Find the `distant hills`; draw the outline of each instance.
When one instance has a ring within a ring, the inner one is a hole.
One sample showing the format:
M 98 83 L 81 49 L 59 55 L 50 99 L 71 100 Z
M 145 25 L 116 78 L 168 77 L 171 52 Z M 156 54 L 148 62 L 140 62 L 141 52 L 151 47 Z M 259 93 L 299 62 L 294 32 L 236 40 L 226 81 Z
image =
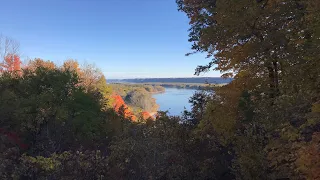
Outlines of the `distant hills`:
M 108 83 L 199 83 L 204 84 L 202 83 L 215 84 L 223 84 L 231 82 L 233 79 L 234 78 L 229 78 L 211 77 L 196 77 L 192 78 L 145 78 L 127 79 L 110 79 L 109 78 Z

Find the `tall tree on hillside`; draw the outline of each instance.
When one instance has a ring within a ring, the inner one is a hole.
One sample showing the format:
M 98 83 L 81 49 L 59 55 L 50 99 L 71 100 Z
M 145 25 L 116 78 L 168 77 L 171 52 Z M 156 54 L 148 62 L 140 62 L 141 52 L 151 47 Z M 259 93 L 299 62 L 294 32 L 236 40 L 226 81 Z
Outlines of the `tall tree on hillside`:
M 316 53 L 319 46 L 319 14 L 320 6 L 318 1 L 308 0 L 304 1 L 284 0 L 253 0 L 235 1 L 209 0 L 177 0 L 179 10 L 184 11 L 190 19 L 191 29 L 190 27 L 189 41 L 193 43 L 192 49 L 196 52 L 206 52 L 212 60 L 208 65 L 200 66 L 196 69 L 196 74 L 206 71 L 212 68 L 223 72 L 225 76 L 231 76 L 242 77 L 248 79 L 264 79 L 272 96 L 278 93 L 280 78 L 287 75 L 291 68 L 298 64 L 305 63 L 311 63 L 316 57 L 308 55 Z
M 21 67 L 21 63 L 19 55 L 19 43 L 13 39 L 0 35 L 0 59 L 1 57 L 0 64 L 0 71 L 7 71 L 11 72 L 16 71 L 20 71 Z
M 199 137 L 209 142 L 205 149 L 214 149 L 213 143 L 217 142 L 233 156 L 232 167 L 226 162 L 227 168 L 232 170 L 238 179 L 303 179 L 303 172 L 311 177 L 318 177 L 315 172 L 318 168 L 317 164 L 310 163 L 311 157 L 318 152 L 312 142 L 308 148 L 303 149 L 304 143 L 310 141 L 307 137 L 319 131 L 320 119 L 317 113 L 309 115 L 311 105 L 320 100 L 320 80 L 319 76 L 320 68 L 319 58 L 320 40 L 320 1 L 308 0 L 243 0 L 239 1 L 227 0 L 177 0 L 179 9 L 187 14 L 190 20 L 190 27 L 189 41 L 193 43 L 192 49 L 196 52 L 207 53 L 208 57 L 213 59 L 206 65 L 196 67 L 196 75 L 211 69 L 218 70 L 226 76 L 235 76 L 233 82 L 221 88 L 217 88 L 213 97 L 206 105 L 206 110 L 198 127 Z M 297 168 L 298 151 L 304 153 L 308 150 L 313 152 L 300 158 L 300 168 Z M 210 161 L 211 156 L 203 155 L 204 162 Z M 318 137 L 314 137 L 316 142 Z
M 84 65 L 83 65 L 81 69 L 81 73 L 80 77 L 82 82 L 82 85 L 88 89 L 89 90 L 95 89 L 97 82 L 103 77 L 103 73 L 97 68 L 94 65 L 86 64 Z

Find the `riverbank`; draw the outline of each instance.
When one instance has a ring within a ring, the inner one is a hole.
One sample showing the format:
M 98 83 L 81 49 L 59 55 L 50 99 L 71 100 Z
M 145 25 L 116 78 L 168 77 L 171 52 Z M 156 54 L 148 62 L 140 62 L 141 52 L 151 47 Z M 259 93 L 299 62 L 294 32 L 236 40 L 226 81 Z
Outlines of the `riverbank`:
M 213 84 L 195 83 L 170 83 L 152 82 L 148 83 L 148 82 L 146 83 L 135 83 L 138 84 L 148 86 L 160 86 L 166 88 L 170 88 L 185 89 L 202 90 L 208 89 L 212 89 L 226 85 L 225 83 L 223 84 Z

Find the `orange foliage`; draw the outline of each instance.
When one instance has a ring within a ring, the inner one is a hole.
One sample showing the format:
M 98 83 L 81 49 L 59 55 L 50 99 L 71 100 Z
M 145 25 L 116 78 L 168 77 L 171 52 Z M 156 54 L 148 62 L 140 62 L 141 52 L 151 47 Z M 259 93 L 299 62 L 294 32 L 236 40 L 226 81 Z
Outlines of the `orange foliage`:
M 45 61 L 39 58 L 37 58 L 33 60 L 29 62 L 29 63 L 26 68 L 32 70 L 30 71 L 34 71 L 36 68 L 41 67 L 47 68 L 50 69 L 54 69 L 56 68 L 55 64 L 51 61 Z
M 134 117 L 134 114 L 130 111 L 128 107 L 125 103 L 121 96 L 117 94 L 113 94 L 112 97 L 114 101 L 113 102 L 113 106 L 115 111 L 120 114 L 123 113 L 124 117 L 133 120 L 131 121 L 136 121 L 137 119 L 135 115 Z M 123 112 L 120 111 L 124 110 L 123 111 Z
M 149 112 L 144 111 L 142 112 L 141 113 L 141 117 L 145 120 L 149 119 L 149 118 L 153 119 L 153 118 Z
M 69 69 L 68 70 L 74 71 L 79 75 L 81 76 L 81 70 L 78 62 L 74 60 L 70 59 L 66 61 L 63 63 L 63 69 L 65 70 Z
M 16 71 L 20 71 L 21 69 L 21 64 L 20 57 L 18 55 L 10 54 L 8 55 L 4 58 L 4 63 L 1 64 L 0 67 L 1 65 L 1 70 L 7 71 L 9 72 Z

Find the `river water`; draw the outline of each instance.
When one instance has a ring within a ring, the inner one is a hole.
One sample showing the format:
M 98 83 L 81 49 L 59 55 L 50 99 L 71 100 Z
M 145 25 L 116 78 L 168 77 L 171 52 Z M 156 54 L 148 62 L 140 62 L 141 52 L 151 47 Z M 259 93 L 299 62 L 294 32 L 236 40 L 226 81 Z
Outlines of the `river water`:
M 196 90 L 190 89 L 167 88 L 166 87 L 164 93 L 157 94 L 153 94 L 153 96 L 156 100 L 156 103 L 160 106 L 159 110 L 162 111 L 169 111 L 169 115 L 174 115 L 172 116 L 181 115 L 181 112 L 183 112 L 185 107 L 188 110 L 192 109 L 191 108 L 191 104 L 188 102 L 190 97 L 193 95 Z

